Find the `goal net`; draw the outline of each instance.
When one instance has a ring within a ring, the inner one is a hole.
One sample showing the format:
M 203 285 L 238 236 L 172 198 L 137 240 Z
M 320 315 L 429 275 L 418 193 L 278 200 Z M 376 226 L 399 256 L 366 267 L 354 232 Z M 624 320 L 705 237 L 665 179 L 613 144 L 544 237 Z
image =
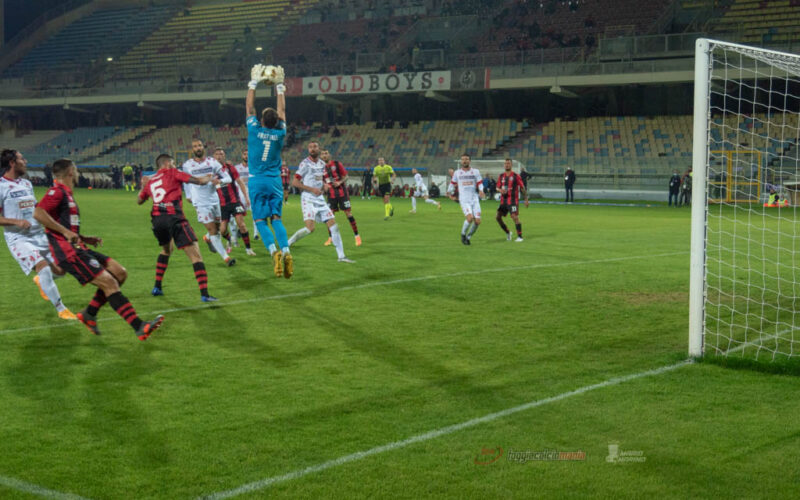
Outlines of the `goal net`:
M 800 56 L 700 38 L 696 48 L 692 193 L 692 228 L 689 353 L 693 356 L 733 356 L 767 360 L 785 359 L 800 356 L 800 267 L 800 229 L 797 224 L 795 203 L 800 185 L 798 174 L 798 112 L 800 108 Z M 771 193 L 783 198 L 774 206 L 766 206 Z

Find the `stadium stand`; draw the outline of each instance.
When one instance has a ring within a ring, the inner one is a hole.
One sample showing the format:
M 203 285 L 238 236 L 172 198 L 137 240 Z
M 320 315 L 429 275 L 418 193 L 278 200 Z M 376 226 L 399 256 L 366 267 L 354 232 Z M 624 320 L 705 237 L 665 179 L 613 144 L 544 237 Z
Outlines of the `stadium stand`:
M 251 47 L 255 49 L 256 44 L 269 47 L 274 39 L 294 25 L 308 6 L 317 0 L 301 0 L 294 2 L 287 0 L 253 0 L 234 2 L 207 4 L 188 8 L 165 23 L 121 58 L 116 66 L 115 77 L 134 79 L 189 75 L 196 80 L 212 70 L 209 65 L 213 63 L 232 62 L 237 56 L 237 49 Z
M 85 69 L 95 61 L 105 61 L 106 57 L 118 58 L 175 13 L 174 6 L 167 5 L 145 8 L 129 8 L 97 11 L 69 25 L 29 52 L 26 56 L 6 70 L 4 77 L 16 77 L 30 74 L 44 69 L 48 71 L 64 69 L 68 70 Z
M 715 21 L 711 26 L 713 33 L 737 33 L 739 42 L 743 43 L 768 44 L 796 42 L 800 29 L 800 4 L 791 0 L 774 1 L 754 0 L 733 0 L 730 6 L 721 18 Z
M 24 149 L 19 147 L 24 153 L 28 161 L 33 165 L 41 165 L 63 157 L 79 157 L 87 150 L 92 150 L 93 146 L 107 140 L 116 135 L 123 133 L 126 129 L 122 127 L 83 127 L 63 132 L 56 136 L 31 148 Z M 17 148 L 19 143 L 14 143 L 12 147 Z

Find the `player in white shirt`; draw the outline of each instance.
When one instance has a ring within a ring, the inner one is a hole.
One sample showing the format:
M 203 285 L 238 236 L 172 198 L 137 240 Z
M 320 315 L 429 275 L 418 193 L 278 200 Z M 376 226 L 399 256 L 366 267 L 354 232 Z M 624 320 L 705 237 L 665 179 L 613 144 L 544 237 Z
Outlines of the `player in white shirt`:
M 329 187 L 324 185 L 323 179 L 325 167 L 325 163 L 320 157 L 320 151 L 319 142 L 311 141 L 308 145 L 309 156 L 301 162 L 293 180 L 293 186 L 301 191 L 301 205 L 305 226 L 297 231 L 289 240 L 290 246 L 307 235 L 314 231 L 316 221 L 325 222 L 330 232 L 332 241 L 337 253 L 339 262 L 355 263 L 345 256 L 342 239 L 333 213 L 323 195 L 323 189 Z
M 221 213 L 217 188 L 220 185 L 230 184 L 232 180 L 230 176 L 214 158 L 206 156 L 204 142 L 200 139 L 193 139 L 192 144 L 193 156 L 182 165 L 182 170 L 193 177 L 202 177 L 206 175 L 214 175 L 214 181 L 204 185 L 186 185 L 186 193 L 197 213 L 198 221 L 206 227 L 208 234 L 203 237 L 204 241 L 208 243 L 211 251 L 219 254 L 228 266 L 232 266 L 237 262 L 228 255 L 223 245 L 219 230 Z
M 411 197 L 412 207 L 411 214 L 416 213 L 416 198 L 422 197 L 426 203 L 436 205 L 438 210 L 441 210 L 441 204 L 438 202 L 429 198 L 428 190 L 421 175 L 416 168 L 412 168 L 412 173 L 414 176 L 415 186 L 413 196 Z
M 26 174 L 27 162 L 21 153 L 15 150 L 3 150 L 0 154 L 0 194 L 0 226 L 4 226 L 4 235 L 8 248 L 27 276 L 33 271 L 37 273 L 33 280 L 38 285 L 41 297 L 51 302 L 57 310 L 60 318 L 67 320 L 77 320 L 76 316 L 63 305 L 59 291 L 54 281 L 55 275 L 62 276 L 64 271 L 53 265 L 48 241 L 43 228 L 33 216 L 37 201 L 34 194 L 32 184 L 22 177 Z
M 242 152 L 241 156 L 242 162 L 234 166 L 245 185 L 245 191 L 244 193 L 240 187 L 239 192 L 240 199 L 249 201 L 249 192 L 246 192 L 248 188 L 247 187 L 248 180 L 250 176 L 248 162 L 248 151 L 246 147 Z M 258 229 L 254 221 L 253 230 L 254 239 L 259 239 Z M 236 225 L 235 220 L 232 218 L 232 235 Z M 248 212 L 252 212 L 249 203 L 244 207 Z M 243 196 L 247 193 L 247 197 Z
M 457 189 L 459 202 L 466 221 L 462 224 L 461 240 L 464 245 L 470 245 L 471 238 L 480 224 L 481 213 L 480 200 L 485 197 L 483 185 L 481 176 L 478 170 L 470 166 L 471 157 L 466 153 L 461 156 L 461 168 L 455 171 L 452 178 L 451 185 Z

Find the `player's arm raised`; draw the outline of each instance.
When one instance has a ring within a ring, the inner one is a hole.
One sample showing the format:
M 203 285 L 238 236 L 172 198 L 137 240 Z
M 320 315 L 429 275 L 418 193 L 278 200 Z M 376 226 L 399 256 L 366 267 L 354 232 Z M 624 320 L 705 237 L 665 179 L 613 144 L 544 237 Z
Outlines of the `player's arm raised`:
M 251 79 L 248 84 L 248 91 L 246 97 L 246 117 L 256 116 L 255 97 L 255 90 L 258 84 L 263 78 L 264 65 L 260 64 L 255 64 L 251 70 Z
M 286 88 L 284 84 L 285 76 L 283 66 L 277 66 L 273 80 L 274 85 L 275 83 L 275 89 L 277 104 L 277 110 L 278 118 L 286 123 L 285 94 Z

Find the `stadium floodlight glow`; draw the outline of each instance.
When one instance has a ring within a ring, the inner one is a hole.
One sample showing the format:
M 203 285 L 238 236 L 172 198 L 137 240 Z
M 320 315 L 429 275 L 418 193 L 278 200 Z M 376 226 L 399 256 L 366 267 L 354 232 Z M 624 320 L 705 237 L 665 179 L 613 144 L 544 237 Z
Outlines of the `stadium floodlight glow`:
M 113 61 L 113 57 L 107 57 L 106 60 L 107 62 L 111 62 Z
M 255 49 L 255 51 L 260 52 L 264 49 L 260 46 L 257 46 Z
M 557 95 L 561 97 L 571 98 L 575 98 L 579 97 L 577 94 L 565 88 L 563 88 L 557 84 L 550 87 L 550 93 Z
M 735 356 L 748 359 L 783 360 L 800 357 L 800 309 L 796 306 L 799 290 L 800 225 L 796 224 L 800 187 L 797 176 L 798 160 L 792 148 L 800 132 L 797 112 L 800 102 L 796 89 L 800 86 L 800 55 L 701 38 L 696 41 L 695 61 L 692 171 L 692 203 L 690 273 L 689 356 Z M 778 194 L 791 195 L 793 206 L 763 206 L 768 193 L 767 182 Z

